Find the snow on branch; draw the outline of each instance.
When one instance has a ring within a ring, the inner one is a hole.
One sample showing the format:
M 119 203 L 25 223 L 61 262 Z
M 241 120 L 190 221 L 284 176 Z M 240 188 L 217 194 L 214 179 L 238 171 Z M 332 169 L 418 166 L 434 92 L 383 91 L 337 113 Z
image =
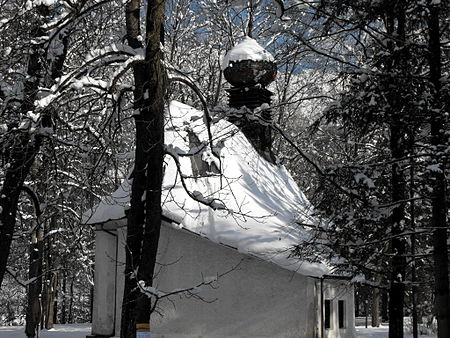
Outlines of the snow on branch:
M 226 210 L 230 212 L 232 211 L 225 207 L 225 203 L 219 199 L 215 198 L 206 198 L 201 192 L 197 191 L 190 191 L 185 181 L 186 177 L 183 174 L 181 168 L 181 164 L 178 157 L 178 153 L 176 152 L 174 147 L 166 147 L 166 154 L 170 156 L 174 161 L 177 167 L 177 171 L 179 172 L 182 185 L 189 197 L 198 202 L 215 210 Z
M 58 79 L 57 83 L 50 88 L 40 88 L 40 91 L 47 94 L 35 102 L 35 106 L 42 109 L 47 107 L 61 97 L 64 92 L 71 89 L 76 90 L 80 90 L 85 87 L 96 88 L 105 92 L 111 92 L 116 86 L 119 78 L 123 76 L 133 65 L 143 60 L 143 55 L 139 54 L 139 51 L 124 45 L 118 44 L 113 45 L 97 50 L 91 52 L 86 61 L 81 67 Z M 113 63 L 121 63 L 121 66 L 115 72 L 110 81 L 105 81 L 96 79 L 88 75 L 97 68 Z
M 115 54 L 124 54 L 130 56 L 136 56 L 140 55 L 140 56 L 144 57 L 144 51 L 142 48 L 138 49 L 134 49 L 128 46 L 129 45 L 121 44 L 114 43 L 106 47 L 94 50 L 91 51 L 88 55 L 86 59 L 87 63 L 88 62 L 94 59 L 98 59 L 98 58 L 106 55 Z

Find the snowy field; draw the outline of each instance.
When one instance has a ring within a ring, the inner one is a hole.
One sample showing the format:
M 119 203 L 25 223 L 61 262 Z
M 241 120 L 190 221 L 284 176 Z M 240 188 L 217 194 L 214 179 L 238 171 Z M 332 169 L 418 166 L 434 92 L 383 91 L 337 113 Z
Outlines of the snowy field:
M 388 326 L 383 325 L 378 328 L 374 328 L 370 327 L 366 328 L 363 326 L 357 326 L 356 329 L 356 337 L 361 338 L 387 338 L 388 336 Z M 436 336 L 422 335 L 420 335 L 419 338 L 436 338 Z M 405 333 L 404 338 L 412 338 L 412 334 Z
M 75 324 L 55 325 L 55 328 L 50 330 L 44 330 L 39 332 L 39 337 L 42 338 L 60 338 L 58 337 L 67 338 L 86 338 L 86 334 L 90 334 L 90 328 L 91 324 L 89 323 L 87 324 Z M 26 337 L 24 333 L 24 326 L 11 326 L 9 327 L 0 327 L 0 338 L 15 338 Z
M 56 325 L 54 329 L 48 331 L 46 330 L 40 332 L 39 337 L 42 338 L 55 338 L 59 337 L 66 338 L 85 338 L 90 332 L 90 324 L 69 324 L 65 325 Z M 382 326 L 379 328 L 367 328 L 359 326 L 355 329 L 357 333 L 356 337 L 361 338 L 384 338 L 388 337 L 388 326 Z M 0 338 L 10 338 L 25 337 L 24 331 L 24 327 L 20 326 L 15 327 L 0 327 Z M 436 338 L 436 336 L 418 336 L 421 338 Z M 405 338 L 411 338 L 412 334 L 405 334 Z

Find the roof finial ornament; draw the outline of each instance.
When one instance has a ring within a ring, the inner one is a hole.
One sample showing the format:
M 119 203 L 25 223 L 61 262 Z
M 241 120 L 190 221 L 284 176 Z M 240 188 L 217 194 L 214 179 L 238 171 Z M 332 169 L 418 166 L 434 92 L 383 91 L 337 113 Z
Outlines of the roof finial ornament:
M 245 87 L 254 86 L 258 84 L 265 87 L 275 79 L 277 72 L 277 68 L 273 56 L 253 39 L 252 37 L 245 36 L 242 41 L 233 47 L 225 56 L 222 63 L 222 70 L 227 81 L 234 87 Z
M 276 78 L 277 70 L 273 56 L 254 40 L 251 37 L 245 36 L 242 41 L 232 48 L 225 56 L 222 63 L 222 67 L 225 79 L 233 86 L 227 90 L 229 97 L 229 107 L 241 110 L 236 115 L 229 116 L 229 120 L 239 126 L 258 152 L 270 162 L 275 162 L 275 157 L 271 149 L 272 141 L 270 128 L 267 124 L 271 122 L 271 113 L 270 109 L 271 97 L 274 94 L 265 88 L 268 85 Z M 247 114 L 242 108 L 247 108 Z

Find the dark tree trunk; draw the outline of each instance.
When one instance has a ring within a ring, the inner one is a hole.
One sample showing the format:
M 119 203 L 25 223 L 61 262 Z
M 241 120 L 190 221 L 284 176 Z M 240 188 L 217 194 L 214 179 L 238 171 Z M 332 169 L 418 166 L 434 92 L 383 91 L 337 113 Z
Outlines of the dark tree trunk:
M 405 284 L 404 285 L 406 261 L 405 255 L 406 251 L 405 240 L 400 235 L 404 230 L 403 224 L 405 215 L 405 204 L 400 202 L 398 206 L 394 208 L 391 218 L 392 218 L 391 233 L 392 238 L 391 243 L 392 247 L 391 276 L 391 280 L 389 294 L 389 338 L 398 338 L 403 337 L 403 327 Z M 392 201 L 397 202 L 405 200 L 405 178 L 399 163 L 395 163 L 392 167 L 392 176 L 391 180 L 392 190 Z M 404 157 L 404 139 L 401 126 L 396 125 L 392 125 L 391 130 L 391 149 L 394 160 Z
M 61 324 L 66 324 L 66 314 L 67 312 L 66 305 L 67 300 L 66 302 L 67 296 L 66 298 L 67 290 L 67 275 L 65 271 L 65 267 L 63 267 L 63 271 L 62 290 L 62 295 L 61 314 Z
M 135 311 L 137 295 L 137 281 L 134 275 L 135 268 L 139 266 L 140 252 L 140 236 L 142 232 L 144 217 L 143 213 L 136 213 L 139 209 L 143 210 L 143 204 L 140 198 L 132 198 L 138 193 L 135 189 L 144 188 L 133 184 L 131 200 L 131 208 L 128 214 L 127 240 L 126 255 L 125 278 L 121 323 L 121 337 L 134 337 L 135 329 Z M 133 48 L 141 48 L 143 47 L 139 39 L 140 34 L 140 13 L 141 7 L 140 0 L 131 0 L 127 3 L 126 10 L 126 18 L 127 40 L 129 45 Z M 135 84 L 134 88 L 134 103 L 136 110 L 141 109 L 143 97 L 143 87 L 146 75 L 146 66 L 139 64 L 133 67 Z M 135 172 L 138 167 L 137 149 L 138 137 L 138 133 L 136 129 L 136 153 Z
M 47 282 L 46 295 L 45 321 L 44 326 L 46 329 L 50 329 L 54 327 L 55 309 L 55 303 L 58 277 L 56 272 L 49 273 L 49 278 Z
M 27 337 L 34 337 L 37 335 L 37 331 L 40 324 L 42 313 L 42 306 L 40 297 L 42 289 L 42 264 L 43 242 L 43 228 L 38 224 L 33 232 L 30 247 L 29 279 L 33 281 L 28 285 L 27 300 L 26 325 L 25 330 Z
M 90 290 L 90 301 L 89 318 L 89 322 L 92 323 L 93 321 L 93 314 L 94 296 L 94 287 L 95 286 L 91 285 Z
M 6 160 L 9 165 L 6 171 L 4 181 L 0 193 L 0 289 L 2 284 L 6 270 L 16 219 L 19 198 L 21 190 L 35 160 L 36 156 L 40 150 L 43 142 L 43 136 L 30 134 L 28 130 L 17 130 L 10 146 Z M 50 64 L 43 65 L 41 61 L 46 59 L 43 46 L 38 44 L 33 44 L 33 50 L 29 57 L 27 68 L 27 75 L 24 85 L 23 95 L 24 99 L 20 107 L 20 114 L 25 115 L 30 111 L 35 112 L 34 104 L 39 92 L 39 87 L 45 83 L 49 88 L 55 79 L 61 76 L 64 62 L 66 57 L 68 42 L 68 36 L 62 37 L 63 49 L 61 55 L 56 56 Z M 44 5 L 40 5 L 36 9 L 40 18 L 37 23 L 36 29 L 31 35 L 35 37 L 43 37 L 47 33 L 43 27 L 46 20 L 50 19 L 50 9 Z M 45 109 L 41 114 L 41 126 L 47 128 L 53 126 L 51 112 Z
M 58 275 L 54 268 L 58 265 L 56 251 L 54 245 L 56 234 L 46 235 L 45 246 L 45 267 L 46 271 L 45 286 L 43 292 L 43 310 L 44 312 L 43 325 L 46 329 L 50 329 L 54 327 L 54 311 L 57 288 L 58 280 Z M 46 234 L 50 233 L 57 228 L 57 214 L 53 214 L 50 220 L 48 229 L 46 229 Z
M 431 133 L 431 141 L 436 153 L 436 161 L 441 170 L 437 171 L 431 171 L 430 176 L 433 190 L 431 195 L 432 205 L 432 213 L 431 226 L 433 233 L 433 248 L 435 287 L 435 308 L 438 326 L 438 337 L 450 337 L 450 309 L 449 278 L 447 238 L 448 238 L 446 216 L 448 210 L 447 199 L 445 169 L 446 165 L 444 156 L 440 155 L 445 153 L 446 146 L 445 133 L 448 121 L 445 117 L 446 108 L 441 96 L 442 87 L 441 82 L 442 71 L 441 70 L 441 48 L 440 43 L 439 4 L 430 6 L 429 17 L 429 46 L 430 80 L 434 87 L 434 103 L 430 121 Z
M 59 278 L 57 278 L 55 284 L 55 289 L 53 307 L 53 323 L 56 324 L 58 323 L 58 292 Z
M 410 227 L 412 232 L 410 237 L 411 245 L 411 252 L 412 260 L 411 273 L 411 290 L 412 312 L 411 314 L 412 318 L 412 328 L 413 338 L 418 338 L 418 325 L 417 302 L 417 290 L 416 255 L 416 225 L 415 216 L 416 214 L 414 201 L 410 201 Z M 409 138 L 411 154 L 410 165 L 410 175 L 409 194 L 409 198 L 412 199 L 414 198 L 415 190 L 415 167 L 413 155 L 414 155 L 414 147 L 415 137 L 413 132 L 410 132 Z
M 68 318 L 68 323 L 73 323 L 73 312 L 74 294 L 74 276 L 71 276 L 70 288 L 69 299 Z
M 379 327 L 380 325 L 380 302 L 381 290 L 376 287 L 372 289 L 372 293 L 371 314 L 371 326 L 374 327 Z
M 37 137 L 32 140 L 29 131 L 15 131 L 14 140 L 8 154 L 7 162 L 9 165 L 6 171 L 4 182 L 0 192 L 0 289 L 2 284 L 6 270 L 16 219 L 19 198 L 23 184 L 30 171 L 36 155 L 40 148 L 42 141 L 41 137 Z M 42 67 L 40 60 L 41 57 L 37 50 L 30 55 L 27 72 L 28 76 L 24 84 L 24 100 L 20 108 L 21 113 L 25 115 L 29 111 L 34 111 L 34 103 L 38 90 Z M 36 36 L 44 35 L 41 27 Z
M 403 321 L 404 311 L 405 286 L 404 281 L 406 277 L 406 239 L 400 234 L 404 231 L 405 223 L 405 209 L 406 189 L 406 182 L 404 170 L 400 161 L 406 154 L 406 124 L 403 118 L 405 103 L 400 95 L 402 83 L 397 75 L 387 77 L 386 89 L 390 111 L 390 149 L 392 158 L 397 161 L 392 164 L 391 173 L 391 201 L 396 204 L 391 215 L 391 269 L 389 295 L 389 338 L 402 338 L 404 334 L 404 325 Z M 387 65 L 387 74 L 408 73 L 407 56 L 403 52 L 405 37 L 406 18 L 405 9 L 405 1 L 392 2 L 391 8 L 387 8 L 387 33 L 393 39 L 387 43 L 392 56 Z
M 45 244 L 46 240 L 46 238 L 43 242 L 43 244 L 42 249 L 43 247 L 42 257 L 41 255 L 43 270 L 44 272 L 42 278 L 42 288 L 40 298 L 41 296 L 41 311 L 40 324 L 40 328 L 42 331 L 45 327 L 46 318 L 47 314 L 47 298 L 48 282 L 49 284 L 48 278 L 48 274 L 49 273 L 45 272 L 47 269 L 47 259 L 46 254 L 48 254 L 47 249 Z M 44 223 L 43 225 L 43 234 L 47 233 L 47 228 L 46 230 Z
M 136 324 L 149 324 L 152 308 L 151 299 L 137 288 L 139 282 L 151 287 L 153 280 L 153 272 L 156 260 L 161 220 L 161 191 L 163 174 L 162 170 L 164 151 L 164 101 L 166 82 L 162 61 L 162 52 L 160 48 L 164 15 L 164 0 L 149 2 L 147 9 L 146 50 L 145 63 L 134 67 L 135 90 L 134 95 L 136 113 L 135 117 L 136 127 L 136 145 L 131 200 L 131 207 L 128 215 L 127 234 L 127 246 L 125 276 L 125 285 L 122 315 L 121 338 L 135 338 Z M 139 1 L 130 1 L 127 6 L 127 36 L 129 44 L 134 48 L 140 48 L 140 42 L 136 39 L 139 34 Z M 137 275 L 132 273 L 137 270 Z
M 382 292 L 381 301 L 381 312 L 382 320 L 383 322 L 387 322 L 389 320 L 388 309 L 388 295 L 387 291 L 383 290 Z

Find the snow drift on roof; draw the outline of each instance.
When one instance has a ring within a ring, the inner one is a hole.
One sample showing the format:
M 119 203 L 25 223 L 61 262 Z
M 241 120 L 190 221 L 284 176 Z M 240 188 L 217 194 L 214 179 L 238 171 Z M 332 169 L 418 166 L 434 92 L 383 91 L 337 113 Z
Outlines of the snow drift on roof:
M 222 70 L 226 69 L 232 61 L 252 60 L 255 61 L 264 61 L 273 62 L 274 60 L 273 56 L 261 46 L 253 39 L 249 37 L 245 37 L 242 41 L 232 48 L 225 56 L 222 62 Z
M 325 265 L 302 262 L 295 258 L 289 258 L 292 247 L 308 238 L 309 233 L 294 222 L 311 223 L 316 222 L 311 215 L 311 205 L 284 167 L 271 164 L 259 156 L 246 138 L 232 123 L 222 120 L 212 125 L 213 142 L 216 150 L 220 155 L 220 160 L 214 157 L 208 147 L 208 136 L 203 119 L 203 113 L 189 106 L 173 101 L 170 105 L 167 119 L 165 140 L 172 152 L 192 153 L 201 149 L 202 154 L 199 158 L 207 163 L 211 170 L 210 176 L 193 178 L 192 157 L 182 156 L 178 157 L 186 184 L 191 192 L 203 200 L 216 199 L 226 206 L 227 210 L 214 210 L 190 198 L 183 187 L 174 161 L 170 156 L 166 156 L 163 190 L 163 214 L 176 222 L 179 226 L 216 242 L 231 246 L 244 253 L 253 255 L 274 263 L 284 268 L 308 275 L 318 276 L 329 272 Z M 83 215 L 83 223 L 88 224 L 96 224 L 124 218 L 128 206 L 132 182 L 125 180 L 119 188 L 110 196 L 106 197 L 93 209 Z M 221 175 L 213 175 L 212 166 L 220 167 Z M 192 134 L 199 138 L 196 146 L 192 145 Z

